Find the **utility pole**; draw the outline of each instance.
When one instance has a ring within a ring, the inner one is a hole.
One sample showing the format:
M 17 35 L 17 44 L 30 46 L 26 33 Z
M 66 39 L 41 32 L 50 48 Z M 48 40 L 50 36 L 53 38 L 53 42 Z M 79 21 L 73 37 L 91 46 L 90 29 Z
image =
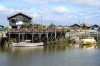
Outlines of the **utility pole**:
M 41 26 L 42 24 L 42 15 L 41 17 Z M 42 25 L 42 27 L 43 27 L 43 26 Z
M 42 15 L 41 17 L 41 23 L 42 29 L 41 27 L 42 31 L 43 33 L 43 29 L 42 20 Z

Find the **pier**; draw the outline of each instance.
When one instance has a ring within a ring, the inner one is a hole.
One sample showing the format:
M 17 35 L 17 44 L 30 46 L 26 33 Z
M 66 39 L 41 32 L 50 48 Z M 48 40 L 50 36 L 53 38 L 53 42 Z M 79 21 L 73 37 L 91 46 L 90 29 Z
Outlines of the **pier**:
M 18 42 L 26 40 L 31 40 L 31 42 L 44 42 L 44 44 L 48 44 L 57 43 L 61 42 L 65 40 L 65 37 L 66 31 L 63 29 L 52 28 L 48 29 L 42 29 L 32 28 L 28 28 L 16 29 L 12 28 L 14 29 L 9 29 L 8 33 L 7 34 L 9 40 L 9 44 L 11 42 Z

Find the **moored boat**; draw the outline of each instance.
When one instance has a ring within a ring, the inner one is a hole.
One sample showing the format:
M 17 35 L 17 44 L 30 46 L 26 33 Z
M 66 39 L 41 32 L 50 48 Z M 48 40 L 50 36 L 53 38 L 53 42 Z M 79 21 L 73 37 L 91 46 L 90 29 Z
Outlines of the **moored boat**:
M 27 41 L 17 43 L 13 43 L 11 44 L 15 47 L 28 47 L 39 46 L 43 46 L 43 42 L 33 43 L 29 42 L 29 40 L 25 40 Z
M 83 45 L 84 44 L 96 44 L 96 39 L 95 41 L 94 37 L 88 37 L 85 39 L 81 39 Z
M 75 37 L 71 39 L 71 43 L 74 44 L 80 44 L 81 42 L 80 38 L 79 37 Z

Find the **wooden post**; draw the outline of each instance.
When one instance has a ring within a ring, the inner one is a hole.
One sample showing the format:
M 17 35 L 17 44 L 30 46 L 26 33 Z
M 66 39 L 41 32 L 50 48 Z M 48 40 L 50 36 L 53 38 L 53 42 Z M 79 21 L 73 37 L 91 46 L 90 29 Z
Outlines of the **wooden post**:
M 47 45 L 48 43 L 48 33 L 46 33 L 47 39 Z
M 10 29 L 9 31 L 8 29 L 9 33 L 8 45 L 9 47 L 10 41 Z
M 86 36 L 86 25 L 85 27 L 85 38 Z
M 19 34 L 19 43 L 20 41 L 20 32 Z
M 57 37 L 56 28 L 55 31 L 55 37 L 54 42 L 56 42 L 56 37 L 57 39 L 56 35 Z
M 24 36 L 25 34 L 23 32 L 22 37 L 22 41 L 26 40 L 24 38 Z
M 50 35 L 50 39 L 51 43 L 53 43 L 52 32 Z
M 70 30 L 69 32 L 69 41 L 70 39 Z
M 98 40 L 98 30 L 97 32 L 97 42 Z
M 33 38 L 34 34 L 32 32 L 32 44 L 33 42 Z
M 39 40 L 41 43 L 41 34 L 39 34 Z
M 55 40 L 56 38 L 56 28 L 55 30 Z

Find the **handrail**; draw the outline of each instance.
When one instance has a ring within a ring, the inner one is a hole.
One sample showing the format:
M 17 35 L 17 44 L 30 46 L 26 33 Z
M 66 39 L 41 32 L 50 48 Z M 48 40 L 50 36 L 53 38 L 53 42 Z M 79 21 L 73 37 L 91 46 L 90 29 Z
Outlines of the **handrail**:
M 9 29 L 9 32 L 35 32 L 33 33 L 38 32 L 61 32 L 66 30 L 55 28 L 57 29 L 50 29 L 52 28 L 48 29 L 45 28 L 43 29 L 31 28 L 26 28 L 16 29 L 12 28 L 14 29 Z

